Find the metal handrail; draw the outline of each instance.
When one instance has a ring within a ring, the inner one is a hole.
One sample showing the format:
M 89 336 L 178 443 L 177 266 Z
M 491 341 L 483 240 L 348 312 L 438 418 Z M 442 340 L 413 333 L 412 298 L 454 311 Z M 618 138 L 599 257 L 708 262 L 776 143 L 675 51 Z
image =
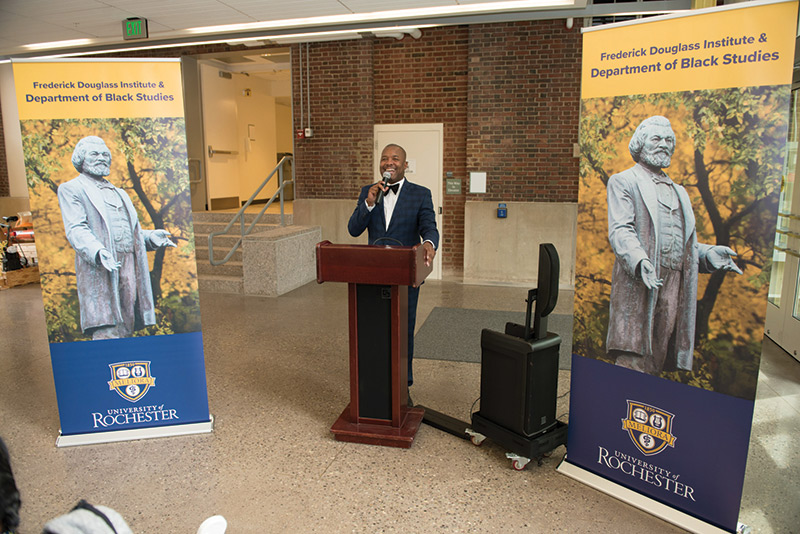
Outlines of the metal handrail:
M 292 179 L 284 182 L 283 173 L 283 168 L 284 164 L 293 160 L 293 157 L 287 155 L 280 160 L 277 165 L 230 221 L 223 230 L 210 233 L 208 237 L 209 256 L 209 260 L 212 265 L 221 265 L 227 262 L 232 256 L 242 243 L 244 237 L 249 234 L 278 195 L 280 203 L 281 226 L 285 226 L 284 215 L 284 188 L 289 184 L 294 184 L 294 166 L 292 166 Z M 245 227 L 244 212 L 251 205 L 255 198 L 275 174 L 277 170 L 278 176 L 278 187 L 274 194 L 250 224 L 246 229 Z M 213 248 L 213 237 L 226 234 L 237 220 L 240 219 L 241 236 L 224 258 L 218 261 L 214 259 Z
M 800 215 L 795 214 L 791 213 L 782 212 L 778 211 L 778 216 L 790 219 L 796 220 L 800 220 Z
M 800 238 L 800 233 L 790 231 L 782 229 L 776 229 L 776 233 L 779 234 L 784 235 L 795 238 Z
M 800 253 L 794 251 L 790 249 L 782 247 L 774 246 L 774 249 L 780 252 L 782 252 L 798 258 L 800 258 Z

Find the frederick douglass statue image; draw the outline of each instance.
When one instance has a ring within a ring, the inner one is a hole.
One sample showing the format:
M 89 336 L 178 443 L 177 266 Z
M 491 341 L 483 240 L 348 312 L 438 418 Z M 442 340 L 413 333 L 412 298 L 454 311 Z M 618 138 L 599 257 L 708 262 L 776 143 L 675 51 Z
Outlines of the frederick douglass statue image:
M 137 213 L 127 193 L 107 180 L 111 167 L 111 154 L 102 138 L 88 135 L 77 142 L 72 155 L 72 164 L 80 175 L 58 186 L 58 200 L 67 239 L 75 252 L 75 268 L 82 331 L 94 339 L 108 339 L 129 337 L 137 330 L 156 323 L 155 310 L 148 263 L 147 252 L 165 247 L 175 247 L 168 232 L 162 229 L 146 230 L 141 227 Z
M 737 254 L 727 246 L 697 243 L 695 215 L 688 195 L 684 187 L 673 182 L 664 170 L 669 167 L 675 150 L 676 138 L 669 120 L 662 116 L 651 116 L 640 123 L 630 140 L 629 151 L 636 165 L 610 177 L 607 185 L 608 235 L 615 257 L 612 276 L 606 349 L 617 365 L 650 374 L 658 374 L 663 370 L 692 370 L 697 304 L 698 274 L 721 270 L 743 273 L 731 258 Z

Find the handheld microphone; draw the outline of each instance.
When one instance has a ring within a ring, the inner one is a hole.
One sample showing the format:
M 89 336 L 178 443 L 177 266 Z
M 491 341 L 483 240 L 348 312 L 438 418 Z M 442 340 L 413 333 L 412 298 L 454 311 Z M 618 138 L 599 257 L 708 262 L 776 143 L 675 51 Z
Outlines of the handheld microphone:
M 386 187 L 388 181 L 391 177 L 391 172 L 387 171 L 383 173 L 382 178 L 383 180 L 382 187 Z M 381 202 L 385 194 L 384 190 L 380 189 L 376 200 L 376 204 L 382 203 Z

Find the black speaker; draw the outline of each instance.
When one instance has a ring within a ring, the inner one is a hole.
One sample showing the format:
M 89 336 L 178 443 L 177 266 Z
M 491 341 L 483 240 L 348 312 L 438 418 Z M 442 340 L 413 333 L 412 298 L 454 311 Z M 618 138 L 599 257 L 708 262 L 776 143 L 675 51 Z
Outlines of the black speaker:
M 549 332 L 543 339 L 529 340 L 517 336 L 484 329 L 481 336 L 482 359 L 481 363 L 480 416 L 520 435 L 529 437 L 545 430 L 556 424 L 556 405 L 560 336 Z

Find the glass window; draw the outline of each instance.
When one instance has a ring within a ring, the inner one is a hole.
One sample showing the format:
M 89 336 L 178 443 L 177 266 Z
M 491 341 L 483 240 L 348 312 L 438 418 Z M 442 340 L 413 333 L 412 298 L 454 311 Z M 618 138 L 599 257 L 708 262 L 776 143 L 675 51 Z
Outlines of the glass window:
M 792 97 L 788 141 L 778 210 L 780 214 L 790 214 L 793 194 L 798 145 L 798 98 L 800 90 L 792 90 Z M 785 232 L 789 232 L 789 217 L 778 215 L 772 262 L 768 297 L 768 301 L 780 308 L 785 265 L 787 254 L 782 251 L 788 247 L 788 236 Z M 796 295 L 795 302 L 795 317 L 800 309 L 797 300 L 800 295 Z

